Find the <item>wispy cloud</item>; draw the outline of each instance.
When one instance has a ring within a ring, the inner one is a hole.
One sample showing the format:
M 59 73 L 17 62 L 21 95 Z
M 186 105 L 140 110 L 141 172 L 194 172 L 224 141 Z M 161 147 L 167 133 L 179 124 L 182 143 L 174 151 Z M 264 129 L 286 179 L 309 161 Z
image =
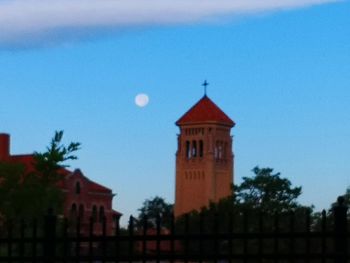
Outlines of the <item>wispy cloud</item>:
M 240 15 L 296 8 L 338 1 L 336 0 L 0 0 L 0 45 L 22 44 L 35 43 L 36 44 L 70 40 L 72 37 L 79 38 L 101 30 L 105 32 L 137 26 L 162 25 L 197 22 L 223 15 Z

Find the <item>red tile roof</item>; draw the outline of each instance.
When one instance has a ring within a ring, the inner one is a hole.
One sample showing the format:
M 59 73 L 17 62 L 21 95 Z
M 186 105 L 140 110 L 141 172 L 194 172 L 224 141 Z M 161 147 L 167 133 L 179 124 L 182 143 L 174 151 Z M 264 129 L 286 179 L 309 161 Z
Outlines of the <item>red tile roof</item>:
M 112 194 L 112 190 L 95 182 L 91 180 L 89 180 L 90 183 L 89 188 L 91 192 L 93 192 L 108 193 Z
M 201 123 L 212 123 L 210 122 L 218 123 L 232 127 L 235 125 L 234 121 L 229 118 L 210 98 L 205 95 L 203 98 L 202 98 L 191 108 L 176 122 L 176 125 L 181 126 L 181 125 Z
M 88 191 L 90 192 L 94 192 L 94 193 L 98 192 L 99 193 L 103 193 L 112 194 L 112 190 L 108 188 L 93 181 L 87 177 L 82 173 L 80 169 L 76 169 L 67 176 L 80 176 L 84 178 L 88 183 Z
M 121 217 L 123 214 L 122 213 L 112 209 L 112 214 L 117 217 Z
M 25 154 L 21 155 L 11 155 L 9 156 L 7 161 L 11 163 L 19 163 L 24 165 L 26 169 L 26 172 L 31 172 L 35 171 L 34 162 L 34 155 L 32 154 Z M 112 190 L 93 181 L 86 177 L 89 182 L 89 191 L 93 192 L 106 193 L 112 193 Z M 61 168 L 58 172 L 64 176 L 67 176 L 73 173 L 65 168 Z M 63 181 L 59 181 L 57 185 L 59 187 L 64 189 L 64 185 Z M 79 170 L 77 170 L 73 172 L 79 171 L 81 173 Z
M 25 167 L 27 173 L 36 171 L 35 170 L 35 162 L 34 155 L 32 154 L 24 154 L 20 155 L 10 155 L 6 161 L 7 161 L 11 163 L 23 164 Z M 71 171 L 70 171 L 63 167 L 64 168 L 60 168 L 58 172 L 63 175 L 65 176 L 71 173 Z

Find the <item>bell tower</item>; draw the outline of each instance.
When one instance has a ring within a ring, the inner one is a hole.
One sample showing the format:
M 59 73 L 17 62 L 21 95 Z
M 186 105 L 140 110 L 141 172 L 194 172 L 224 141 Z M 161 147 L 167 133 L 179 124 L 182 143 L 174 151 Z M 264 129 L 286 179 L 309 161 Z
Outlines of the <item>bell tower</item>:
M 235 124 L 210 98 L 205 95 L 176 122 L 180 130 L 180 134 L 178 134 L 178 148 L 176 154 L 176 178 L 175 201 L 175 218 L 193 210 L 199 210 L 203 207 L 207 206 L 210 202 L 217 202 L 221 199 L 231 194 L 231 187 L 233 179 L 234 155 L 232 149 L 232 137 L 230 133 L 231 129 Z

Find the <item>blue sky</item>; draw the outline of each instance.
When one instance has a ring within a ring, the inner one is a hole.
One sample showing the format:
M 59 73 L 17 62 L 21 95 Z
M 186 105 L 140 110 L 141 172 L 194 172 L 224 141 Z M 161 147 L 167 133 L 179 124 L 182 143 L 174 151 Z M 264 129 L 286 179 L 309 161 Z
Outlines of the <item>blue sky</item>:
M 136 214 L 144 199 L 160 195 L 170 202 L 174 201 L 174 181 L 177 126 L 173 123 L 203 95 L 202 81 L 209 81 L 208 94 L 237 124 L 233 130 L 235 159 L 235 182 L 240 184 L 242 176 L 251 176 L 253 166 L 271 167 L 292 181 L 293 185 L 304 187 L 300 202 L 307 205 L 314 204 L 317 209 L 326 208 L 350 185 L 350 176 L 348 167 L 350 152 L 350 80 L 350 3 L 346 1 L 284 1 L 266 1 L 266 6 L 258 1 L 231 1 L 219 0 L 216 7 L 204 0 L 200 6 L 198 0 L 171 2 L 176 4 L 163 7 L 161 1 L 155 0 L 151 9 L 140 0 L 131 1 L 135 6 L 125 4 L 121 10 L 110 1 L 104 1 L 112 6 L 103 6 L 101 1 L 86 0 L 94 11 L 92 19 L 77 6 L 73 8 L 64 0 L 55 0 L 58 4 L 48 11 L 45 5 L 39 14 L 27 9 L 25 0 L 0 1 L 0 132 L 10 133 L 12 137 L 12 154 L 44 150 L 55 130 L 65 130 L 65 142 L 78 141 L 82 143 L 79 159 L 71 164 L 73 168 L 80 168 L 86 176 L 113 189 L 116 194 L 113 207 L 125 214 L 124 223 L 130 213 Z M 135 96 L 142 92 L 149 94 L 150 102 L 144 109 L 133 104 Z M 41 1 L 29 0 L 31 4 L 42 7 Z M 113 17 L 119 14 L 120 20 L 115 21 Z M 75 11 L 65 13 L 67 7 Z

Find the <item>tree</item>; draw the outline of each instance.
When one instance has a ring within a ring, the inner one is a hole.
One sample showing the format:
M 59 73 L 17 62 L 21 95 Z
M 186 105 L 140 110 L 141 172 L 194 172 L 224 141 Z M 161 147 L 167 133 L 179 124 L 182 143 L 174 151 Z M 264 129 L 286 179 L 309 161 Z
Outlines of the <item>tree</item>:
M 56 131 L 54 136 L 51 141 L 50 146 L 47 147 L 45 152 L 41 153 L 37 152 L 34 153 L 35 167 L 36 173 L 41 176 L 41 178 L 44 183 L 53 184 L 62 179 L 62 169 L 69 166 L 63 163 L 69 160 L 75 160 L 78 158 L 73 153 L 80 149 L 80 143 L 75 142 L 71 142 L 67 147 L 61 142 L 63 137 L 63 131 Z
M 23 208 L 27 207 L 21 205 L 21 201 L 22 197 L 27 195 L 27 191 L 23 191 L 24 189 L 23 184 L 19 184 L 21 183 L 25 168 L 24 165 L 15 164 L 0 162 L 0 219 L 4 219 L 9 217 L 11 218 L 18 214 L 19 207 Z
M 350 206 L 350 185 L 346 190 L 346 192 L 344 196 L 345 200 L 345 204 L 349 206 Z
M 244 209 L 256 209 L 266 213 L 288 212 L 294 210 L 300 206 L 297 201 L 297 199 L 301 193 L 301 187 L 292 187 L 291 183 L 288 179 L 280 177 L 280 173 L 273 173 L 273 168 L 260 168 L 257 166 L 251 170 L 254 172 L 255 176 L 251 178 L 247 177 L 243 177 L 243 182 L 239 185 L 233 187 L 234 193 L 234 201 L 235 205 Z
M 63 136 L 63 131 L 57 131 L 54 136 L 49 147 L 42 153 L 34 152 L 34 171 L 27 173 L 24 164 L 16 164 L 4 162 L 0 162 L 0 214 L 3 219 L 31 219 L 42 216 L 46 213 L 48 208 L 52 208 L 57 213 L 62 212 L 64 198 L 63 193 L 57 184 L 62 178 L 62 168 L 67 167 L 64 162 L 68 160 L 73 160 L 77 158 L 73 153 L 79 149 L 80 143 L 70 143 L 67 148 L 61 143 Z
M 203 227 L 208 229 L 208 231 L 217 225 L 224 230 L 228 227 L 231 215 L 236 220 L 234 228 L 239 229 L 244 227 L 242 223 L 246 217 L 252 227 L 259 227 L 259 217 L 264 216 L 265 228 L 273 228 L 274 224 L 274 218 L 276 214 L 281 216 L 280 224 L 288 225 L 289 216 L 292 212 L 301 217 L 297 223 L 296 228 L 305 224 L 306 214 L 312 212 L 313 207 L 302 206 L 297 202 L 297 198 L 301 195 L 301 187 L 293 187 L 291 183 L 288 179 L 280 177 L 280 173 L 274 173 L 272 168 L 260 168 L 257 166 L 252 169 L 254 177 L 243 177 L 243 182 L 239 185 L 232 186 L 232 196 L 223 199 L 216 203 L 210 203 L 208 207 L 204 207 L 199 213 L 195 211 L 189 214 L 190 221 L 195 222 L 193 225 L 198 226 L 200 221 L 200 217 L 205 218 L 205 224 Z M 179 225 L 183 225 L 184 217 L 179 217 Z
M 144 222 L 145 218 L 147 221 L 147 226 L 150 227 L 156 227 L 157 218 L 159 217 L 162 221 L 162 225 L 165 226 L 170 226 L 171 219 L 173 215 L 173 205 L 166 202 L 164 198 L 157 196 L 152 199 L 146 199 L 143 203 L 142 207 L 137 210 L 140 211 L 140 212 L 138 216 L 138 225 L 141 226 L 145 223 Z
M 176 232 L 182 232 L 199 233 L 197 232 L 211 233 L 216 230 L 221 233 L 225 233 L 229 231 L 240 232 L 269 232 L 276 231 L 277 224 L 279 231 L 290 231 L 291 219 L 294 216 L 294 227 L 295 231 L 305 231 L 307 219 L 307 214 L 312 212 L 312 207 L 306 207 L 299 204 L 297 200 L 301 193 L 301 187 L 293 187 L 291 183 L 288 179 L 280 177 L 280 173 L 274 173 L 272 168 L 262 168 L 256 167 L 252 169 L 254 176 L 250 177 L 243 177 L 243 183 L 233 186 L 232 191 L 232 195 L 215 203 L 210 203 L 208 207 L 203 208 L 200 212 L 194 211 L 177 219 L 176 224 Z M 237 240 L 230 249 L 227 242 L 221 242 L 217 244 L 211 241 L 202 242 L 203 248 L 201 252 L 198 249 L 200 245 L 198 241 L 191 241 L 190 246 L 190 250 L 200 253 L 215 253 L 215 246 L 223 250 L 231 249 L 234 253 L 241 253 L 244 249 L 245 243 L 241 240 Z M 270 240 L 264 240 L 264 246 L 266 250 L 274 249 L 275 244 Z M 289 245 L 288 241 L 280 239 L 278 245 L 281 251 Z M 257 240 L 250 242 L 249 246 L 253 250 L 258 251 L 259 246 Z

